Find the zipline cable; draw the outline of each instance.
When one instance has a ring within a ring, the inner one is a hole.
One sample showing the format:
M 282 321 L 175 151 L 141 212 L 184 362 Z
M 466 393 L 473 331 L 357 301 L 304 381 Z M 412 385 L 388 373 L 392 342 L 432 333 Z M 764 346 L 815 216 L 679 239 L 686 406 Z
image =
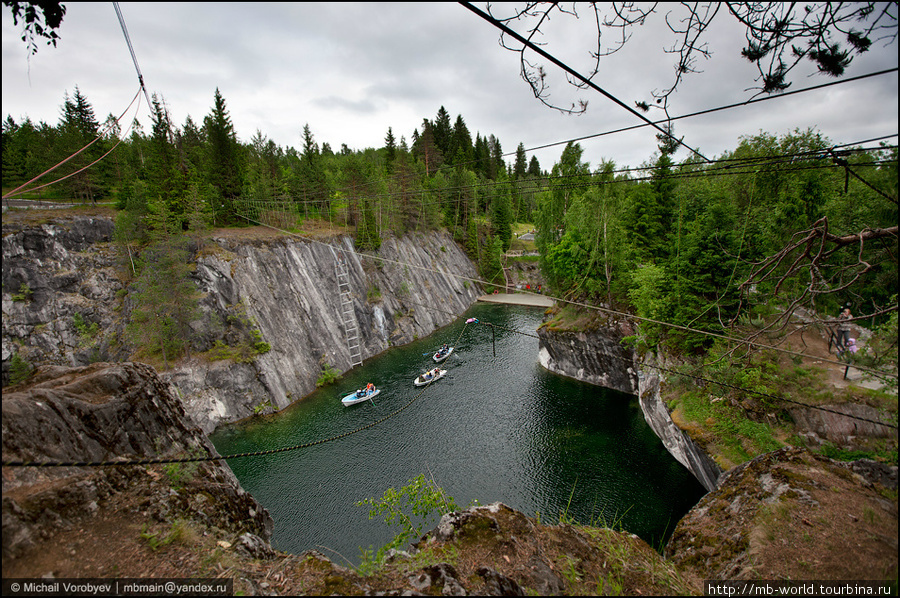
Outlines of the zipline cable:
M 138 76 L 140 87 L 144 94 L 147 101 L 148 109 L 152 109 L 153 104 L 150 100 L 136 56 L 127 29 L 120 7 L 118 2 L 112 2 L 123 33 Z
M 899 425 L 870 419 L 829 409 L 821 406 L 811 405 L 781 396 L 771 394 L 742 387 L 729 383 L 715 380 L 694 374 L 687 373 L 645 362 L 641 362 L 639 365 L 675 375 L 689 377 L 696 380 L 713 384 L 741 392 L 788 403 L 812 409 L 826 412 L 865 422 L 897 429 Z M 551 339 L 543 338 L 537 335 L 510 328 L 497 325 L 472 318 L 467 323 L 483 324 L 502 329 L 512 333 L 532 337 L 544 342 L 555 342 Z M 615 355 L 610 356 L 629 365 L 634 365 L 634 362 Z

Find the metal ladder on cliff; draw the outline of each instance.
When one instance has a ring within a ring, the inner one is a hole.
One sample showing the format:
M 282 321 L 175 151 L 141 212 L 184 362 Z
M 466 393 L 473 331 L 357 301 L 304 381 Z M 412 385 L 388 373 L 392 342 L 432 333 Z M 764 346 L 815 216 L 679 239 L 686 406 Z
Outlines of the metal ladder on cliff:
M 339 289 L 340 305 L 340 311 L 352 366 L 361 365 L 363 362 L 361 357 L 360 338 L 351 296 L 348 266 L 342 257 L 336 256 L 336 275 Z

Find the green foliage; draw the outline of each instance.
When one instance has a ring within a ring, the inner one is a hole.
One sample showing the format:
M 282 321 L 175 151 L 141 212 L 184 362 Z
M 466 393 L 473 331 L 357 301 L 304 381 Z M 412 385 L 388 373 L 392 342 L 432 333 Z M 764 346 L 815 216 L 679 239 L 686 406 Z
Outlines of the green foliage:
M 371 550 L 363 552 L 364 560 L 371 569 L 372 563 L 380 563 L 388 550 L 401 547 L 412 539 L 420 536 L 425 525 L 429 525 L 445 514 L 458 510 L 453 498 L 445 494 L 444 491 L 422 474 L 398 490 L 389 488 L 380 499 L 368 498 L 357 503 L 357 506 L 369 506 L 369 519 L 383 518 L 386 524 L 400 526 L 400 532 L 387 544 L 381 548 L 372 556 Z
M 11 298 L 15 302 L 26 302 L 31 301 L 33 295 L 33 291 L 27 283 L 22 283 L 18 293 L 14 293 Z
M 258 355 L 268 352 L 270 348 L 269 344 L 264 342 L 255 343 L 251 345 L 247 343 L 242 343 L 235 345 L 228 345 L 224 342 L 220 340 L 216 340 L 213 345 L 205 354 L 211 361 L 229 360 L 239 363 L 250 363 L 254 361 Z
M 341 374 L 339 370 L 337 370 L 330 364 L 326 362 L 322 367 L 322 372 L 316 383 L 316 387 L 320 387 L 332 384 L 341 378 Z
M 200 461 L 188 461 L 184 462 L 176 462 L 163 464 L 163 470 L 171 487 L 177 491 L 183 490 L 188 483 L 193 480 L 199 469 L 200 465 Z M 184 456 L 187 458 L 193 458 L 198 459 L 205 456 L 204 450 L 198 447 L 194 447 Z
M 667 315 L 667 310 L 670 303 L 668 295 L 669 284 L 666 271 L 661 267 L 651 264 L 646 264 L 635 271 L 632 275 L 632 285 L 628 292 L 637 316 L 657 321 L 664 321 Z M 641 335 L 645 343 L 652 346 L 657 343 L 662 330 L 658 324 L 648 321 L 640 322 Z
M 167 533 L 165 533 L 161 530 L 151 532 L 148 524 L 143 524 L 139 536 L 146 541 L 151 550 L 155 552 L 161 548 L 171 544 L 191 544 L 195 539 L 196 533 L 192 528 L 189 522 L 183 519 L 177 519 L 172 524 Z
M 503 254 L 502 241 L 499 237 L 495 237 L 488 240 L 489 245 L 482 255 L 480 265 L 480 270 L 482 278 L 490 283 L 503 287 L 505 280 L 502 264 Z
M 781 447 L 782 443 L 775 438 L 772 427 L 767 424 L 750 420 L 745 412 L 725 398 L 697 392 L 686 392 L 681 394 L 675 406 L 681 409 L 684 419 L 702 426 L 713 435 L 721 453 L 729 461 L 728 466 L 737 465 L 758 455 Z
M 30 377 L 34 370 L 33 366 L 21 357 L 18 353 L 14 353 L 10 360 L 9 369 L 9 383 L 12 385 L 18 384 L 25 381 Z
M 131 315 L 131 320 L 126 329 L 130 339 L 150 355 L 160 355 L 167 362 L 178 357 L 189 348 L 193 334 L 190 324 L 199 314 L 199 293 L 189 276 L 193 269 L 187 249 L 187 239 L 179 234 L 162 238 L 145 249 L 141 254 L 141 271 L 133 284 L 135 305 Z
M 254 415 L 258 415 L 264 412 L 269 409 L 274 409 L 270 399 L 268 399 L 258 404 L 253 407 L 253 411 Z
M 368 199 L 362 199 L 361 214 L 357 223 L 357 230 L 355 242 L 355 246 L 361 250 L 375 251 L 379 249 L 382 241 L 378 231 L 378 226 L 374 208 Z
M 95 322 L 88 324 L 85 322 L 81 314 L 76 312 L 72 318 L 73 325 L 78 333 L 80 334 L 83 340 L 89 340 L 95 336 L 99 331 L 99 324 Z
M 898 455 L 896 447 L 891 449 L 877 450 L 847 450 L 828 443 L 822 446 L 820 450 L 821 454 L 832 459 L 842 461 L 854 461 L 862 459 L 867 459 L 879 461 L 897 466 L 898 460 Z

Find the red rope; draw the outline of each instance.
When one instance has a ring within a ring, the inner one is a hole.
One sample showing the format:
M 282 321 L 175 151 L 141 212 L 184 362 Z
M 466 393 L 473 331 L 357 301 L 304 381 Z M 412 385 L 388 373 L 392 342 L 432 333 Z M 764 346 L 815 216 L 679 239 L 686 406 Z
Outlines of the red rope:
M 2 199 L 7 199 L 19 194 L 22 189 L 53 171 L 61 166 L 81 153 L 100 139 L 113 125 L 118 123 L 131 108 L 136 100 L 138 100 L 142 89 L 139 89 L 132 101 L 122 114 L 112 123 L 101 131 L 96 138 L 76 152 L 54 166 L 6 194 L 2 196 Z M 33 191 L 56 183 L 75 175 L 92 166 L 104 158 L 120 144 L 123 139 L 119 139 L 115 146 L 109 151 L 105 153 L 102 157 L 81 169 L 57 180 L 28 190 Z M 134 120 L 129 127 L 133 126 Z

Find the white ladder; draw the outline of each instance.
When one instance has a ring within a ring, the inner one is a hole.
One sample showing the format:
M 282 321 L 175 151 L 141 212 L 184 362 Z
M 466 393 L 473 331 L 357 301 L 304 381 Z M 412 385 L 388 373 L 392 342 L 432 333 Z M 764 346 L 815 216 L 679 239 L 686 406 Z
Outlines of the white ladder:
M 342 259 L 338 258 L 336 261 L 336 275 L 338 283 L 340 300 L 340 310 L 348 347 L 352 367 L 363 363 L 361 356 L 360 340 L 350 289 L 348 266 Z

